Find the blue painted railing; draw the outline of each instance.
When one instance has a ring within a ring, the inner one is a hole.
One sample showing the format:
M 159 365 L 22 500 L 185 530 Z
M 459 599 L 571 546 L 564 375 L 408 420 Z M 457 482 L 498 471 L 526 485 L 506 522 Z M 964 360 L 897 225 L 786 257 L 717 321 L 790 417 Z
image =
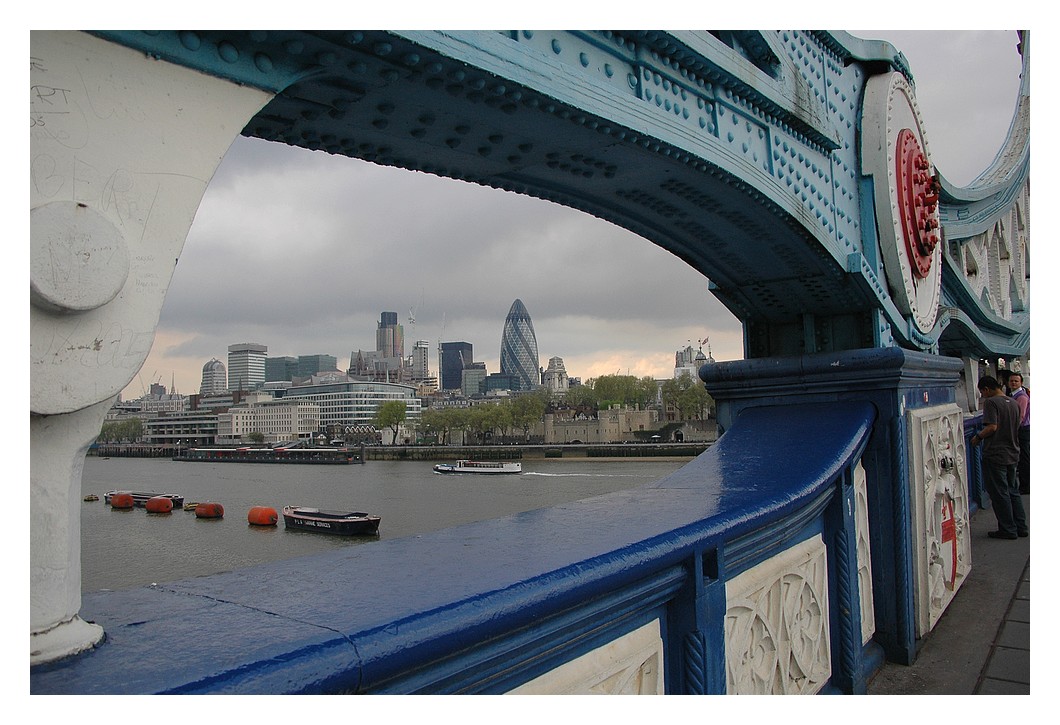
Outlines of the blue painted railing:
M 505 693 L 649 622 L 659 621 L 666 693 L 725 693 L 726 583 L 750 567 L 819 534 L 827 545 L 831 676 L 824 691 L 863 692 L 866 676 L 879 662 L 878 648 L 861 641 L 852 476 L 871 435 L 877 411 L 867 402 L 851 401 L 745 409 L 713 448 L 667 478 L 636 489 L 421 535 L 157 586 L 84 595 L 81 615 L 104 626 L 108 637 L 96 650 L 31 670 L 32 693 Z

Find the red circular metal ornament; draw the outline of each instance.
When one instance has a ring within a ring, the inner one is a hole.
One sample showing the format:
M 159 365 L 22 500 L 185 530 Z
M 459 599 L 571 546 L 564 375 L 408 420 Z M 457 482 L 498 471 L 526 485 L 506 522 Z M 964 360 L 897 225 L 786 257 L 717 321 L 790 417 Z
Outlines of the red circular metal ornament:
M 911 270 L 915 279 L 925 279 L 930 271 L 934 251 L 940 240 L 938 207 L 939 189 L 937 180 L 931 173 L 931 167 L 915 134 L 910 129 L 902 129 L 898 135 L 896 154 L 896 181 L 900 221 Z

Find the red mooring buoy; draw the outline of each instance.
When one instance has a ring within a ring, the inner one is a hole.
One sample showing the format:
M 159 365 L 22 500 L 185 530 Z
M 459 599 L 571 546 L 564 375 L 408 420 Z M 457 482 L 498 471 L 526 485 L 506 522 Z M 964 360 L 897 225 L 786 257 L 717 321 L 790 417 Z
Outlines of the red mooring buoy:
M 150 513 L 170 513 L 173 509 L 173 503 L 171 498 L 160 496 L 150 498 L 146 501 L 145 506 L 146 511 Z
M 278 519 L 278 513 L 274 508 L 263 506 L 253 506 L 248 513 L 248 520 L 249 524 L 259 526 L 276 526 Z
M 204 502 L 198 504 L 195 509 L 195 514 L 197 518 L 222 518 L 224 514 L 224 508 L 220 503 L 210 502 Z
M 132 509 L 134 506 L 134 500 L 131 493 L 116 493 L 110 496 L 110 505 L 115 509 Z

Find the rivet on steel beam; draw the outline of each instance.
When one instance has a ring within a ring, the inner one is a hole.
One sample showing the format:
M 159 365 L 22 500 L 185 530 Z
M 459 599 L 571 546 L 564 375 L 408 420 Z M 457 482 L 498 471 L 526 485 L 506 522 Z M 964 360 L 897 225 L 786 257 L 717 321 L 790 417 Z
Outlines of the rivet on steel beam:
M 272 71 L 274 67 L 272 60 L 267 54 L 261 53 L 256 53 L 254 56 L 254 62 L 259 71 L 264 73 L 268 73 Z
M 201 45 L 201 39 L 197 32 L 185 30 L 179 32 L 178 36 L 181 43 L 186 49 L 194 51 L 198 50 Z
M 229 63 L 235 63 L 239 58 L 239 51 L 233 44 L 227 41 L 222 41 L 218 46 L 218 54 L 223 60 Z

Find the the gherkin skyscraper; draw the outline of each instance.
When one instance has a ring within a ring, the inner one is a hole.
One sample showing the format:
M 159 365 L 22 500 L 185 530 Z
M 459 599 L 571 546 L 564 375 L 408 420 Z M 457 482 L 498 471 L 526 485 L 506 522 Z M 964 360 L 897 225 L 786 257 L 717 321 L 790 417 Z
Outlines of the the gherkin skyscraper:
M 505 320 L 502 336 L 500 354 L 500 373 L 511 375 L 517 380 L 518 389 L 529 390 L 538 387 L 540 380 L 538 347 L 532 321 L 521 299 L 516 299 L 512 305 Z

